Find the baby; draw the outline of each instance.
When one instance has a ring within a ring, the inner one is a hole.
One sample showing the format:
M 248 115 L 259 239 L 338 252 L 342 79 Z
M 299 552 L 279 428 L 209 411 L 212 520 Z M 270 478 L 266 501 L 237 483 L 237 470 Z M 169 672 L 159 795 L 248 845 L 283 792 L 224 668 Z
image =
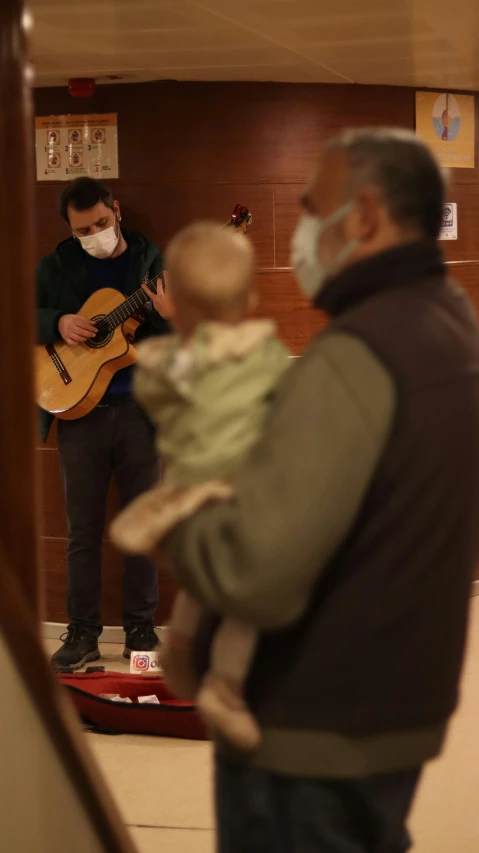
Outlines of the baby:
M 172 320 L 176 334 L 166 339 L 150 339 L 139 346 L 133 393 L 156 427 L 158 453 L 164 466 L 163 482 L 137 499 L 112 522 L 111 538 L 126 552 L 153 554 L 162 539 L 174 525 L 207 502 L 234 497 L 234 479 L 242 463 L 261 433 L 275 388 L 288 366 L 288 352 L 276 337 L 274 324 L 270 321 L 245 319 L 254 302 L 253 281 L 254 261 L 252 248 L 248 238 L 230 229 L 206 222 L 185 227 L 167 247 L 168 290 L 174 307 Z M 184 591 L 178 592 L 162 653 L 163 670 L 171 690 L 182 699 L 194 699 L 206 723 L 244 751 L 256 749 L 260 739 L 259 727 L 243 699 L 243 687 L 255 650 L 257 637 L 253 627 L 225 617 L 217 630 L 212 647 L 210 670 L 200 686 L 196 680 L 192 662 L 192 645 L 202 612 L 200 604 Z

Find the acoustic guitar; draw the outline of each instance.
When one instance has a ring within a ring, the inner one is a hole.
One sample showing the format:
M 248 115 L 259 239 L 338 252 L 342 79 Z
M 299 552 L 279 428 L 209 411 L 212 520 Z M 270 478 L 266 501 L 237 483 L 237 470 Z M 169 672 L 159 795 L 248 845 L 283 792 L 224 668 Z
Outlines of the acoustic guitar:
M 35 361 L 37 402 L 40 407 L 61 419 L 72 420 L 80 418 L 92 411 L 102 398 L 117 371 L 136 362 L 135 334 L 143 318 L 141 311 L 149 300 L 148 295 L 142 287 L 128 297 L 113 288 L 104 288 L 94 293 L 84 304 L 79 313 L 93 322 L 97 329 L 97 335 L 74 347 L 62 341 L 35 346 Z M 245 232 L 252 220 L 249 210 L 241 205 L 236 205 L 230 219 L 225 225 Z M 164 276 L 162 272 L 151 280 L 144 282 L 149 290 L 156 294 L 157 286 L 165 287 Z

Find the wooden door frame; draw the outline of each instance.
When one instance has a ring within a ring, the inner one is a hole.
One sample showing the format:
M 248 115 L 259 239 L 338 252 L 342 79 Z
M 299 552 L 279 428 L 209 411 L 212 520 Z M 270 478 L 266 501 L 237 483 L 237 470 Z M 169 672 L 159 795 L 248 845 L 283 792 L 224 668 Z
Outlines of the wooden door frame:
M 120 814 L 93 760 L 86 751 L 84 738 L 67 694 L 56 681 L 41 645 L 39 628 L 41 615 L 38 552 L 38 480 L 35 465 L 36 408 L 34 404 L 33 351 L 35 330 L 33 167 L 33 127 L 27 69 L 26 37 L 22 27 L 23 5 L 21 0 L 1 0 L 0 5 L 0 306 L 0 472 L 2 491 L 0 519 L 0 632 L 36 711 L 103 849 L 109 853 L 136 853 L 136 849 L 125 828 Z

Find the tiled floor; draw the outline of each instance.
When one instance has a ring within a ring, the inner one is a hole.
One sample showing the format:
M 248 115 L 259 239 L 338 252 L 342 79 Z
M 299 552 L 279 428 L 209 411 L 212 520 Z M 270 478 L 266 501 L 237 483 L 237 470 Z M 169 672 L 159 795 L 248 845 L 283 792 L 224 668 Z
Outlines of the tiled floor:
M 462 688 L 462 698 L 460 708 L 452 724 L 446 749 L 440 760 L 428 766 L 412 817 L 411 825 L 416 841 L 415 853 L 478 853 L 479 849 L 479 622 L 479 596 L 471 599 L 472 618 L 468 653 Z
M 115 796 L 140 853 L 214 853 L 214 822 L 211 797 L 211 750 L 209 744 L 202 742 L 127 735 L 115 737 L 86 733 L 87 740 Z M 102 660 L 97 662 L 110 671 L 129 671 L 129 662 L 122 657 L 123 646 L 112 644 L 101 644 Z M 53 640 L 44 640 L 48 655 L 58 647 L 59 643 Z
M 88 734 L 87 739 L 117 799 L 120 809 L 141 853 L 214 853 L 214 825 L 211 798 L 211 764 L 210 747 L 204 743 L 124 735 L 117 737 Z M 463 700 L 451 730 L 447 748 L 442 758 L 427 769 L 411 821 L 412 830 L 416 840 L 415 853 L 477 853 L 479 849 L 479 813 L 477 808 L 479 785 L 479 600 L 478 596 L 472 601 L 473 617 L 468 658 L 463 685 Z M 103 645 L 103 662 L 108 669 L 126 670 L 129 665 L 121 658 L 121 646 Z M 50 640 L 46 642 L 48 651 L 53 651 L 57 644 Z

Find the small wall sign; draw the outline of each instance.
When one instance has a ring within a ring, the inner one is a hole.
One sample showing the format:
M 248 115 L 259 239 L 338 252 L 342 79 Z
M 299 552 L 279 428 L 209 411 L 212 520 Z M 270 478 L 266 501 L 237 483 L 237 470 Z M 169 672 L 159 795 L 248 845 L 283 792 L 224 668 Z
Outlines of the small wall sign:
M 439 238 L 441 240 L 458 240 L 457 203 L 445 203 L 443 210 L 443 219 L 442 226 Z

